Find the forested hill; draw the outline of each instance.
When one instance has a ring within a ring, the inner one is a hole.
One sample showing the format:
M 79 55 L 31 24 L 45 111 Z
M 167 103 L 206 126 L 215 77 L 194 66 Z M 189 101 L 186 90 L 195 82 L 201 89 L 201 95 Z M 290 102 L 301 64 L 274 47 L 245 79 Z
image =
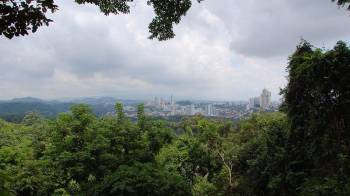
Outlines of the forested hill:
M 36 111 L 40 113 L 42 115 L 50 118 L 51 117 L 55 117 L 59 113 L 68 111 L 70 106 L 72 105 L 72 103 L 52 102 L 46 102 L 39 99 L 29 99 L 31 100 L 23 99 L 14 99 L 10 101 L 4 101 L 0 102 L 0 118 L 2 118 L 8 121 L 15 122 L 20 122 L 28 111 Z
M 59 101 L 56 100 L 50 101 L 43 100 L 38 98 L 28 97 L 22 98 L 17 98 L 10 100 L 4 101 L 0 101 L 0 118 L 4 119 L 11 122 L 20 122 L 27 113 L 32 111 L 36 111 L 41 115 L 48 118 L 54 118 L 60 113 L 69 111 L 70 107 L 75 104 L 85 104 L 89 105 L 92 109 L 93 113 L 99 116 L 105 114 L 109 112 L 113 112 L 113 107 L 116 102 L 121 102 L 125 104 L 134 104 L 138 101 L 128 100 L 118 100 L 110 97 L 92 98 L 86 98 L 74 99 Z

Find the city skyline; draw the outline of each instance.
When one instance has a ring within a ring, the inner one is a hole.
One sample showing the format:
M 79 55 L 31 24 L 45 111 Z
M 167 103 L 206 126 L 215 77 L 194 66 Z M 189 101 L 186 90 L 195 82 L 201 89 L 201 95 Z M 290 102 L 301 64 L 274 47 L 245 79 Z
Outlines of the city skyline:
M 116 99 L 127 100 L 144 101 L 148 101 L 157 97 L 161 98 L 162 97 L 166 99 L 169 97 L 169 101 L 171 97 L 171 95 L 159 95 L 157 96 L 151 95 L 144 97 L 139 98 L 127 97 L 116 96 L 108 95 L 103 95 L 101 96 L 86 96 L 66 97 L 55 97 L 49 98 L 33 96 L 24 96 L 14 97 L 4 98 L 0 98 L 0 101 L 6 101 L 14 99 L 23 98 L 36 98 L 49 101 L 53 101 L 55 100 L 62 101 L 79 99 L 90 98 L 103 98 L 110 97 Z M 245 101 L 249 102 L 249 97 L 237 99 L 208 99 L 197 97 L 199 98 L 183 97 L 178 97 L 174 95 L 172 96 L 177 98 L 176 101 L 203 101 L 232 102 L 240 102 Z M 277 97 L 272 97 L 271 101 L 276 102 L 282 101 L 280 96 Z
M 152 99 L 148 100 L 144 102 L 147 114 L 151 116 L 160 116 L 164 117 L 175 116 L 186 116 L 201 115 L 209 117 L 215 117 L 230 118 L 239 119 L 250 115 L 255 112 L 260 111 L 271 112 L 278 111 L 279 106 L 280 102 L 272 101 L 271 93 L 268 89 L 263 88 L 259 97 L 253 97 L 248 100 L 238 102 L 230 101 L 225 102 L 211 101 L 199 101 L 195 102 L 187 101 L 176 101 L 176 98 L 172 95 L 165 97 L 158 97 L 156 96 Z M 129 117 L 135 117 L 136 113 L 135 114 L 136 108 L 132 108 L 129 112 Z
M 201 115 L 207 117 L 230 119 L 241 119 L 249 116 L 253 113 L 262 111 L 267 112 L 273 112 L 278 111 L 280 102 L 271 101 L 271 91 L 262 88 L 260 97 L 254 97 L 248 100 L 238 101 L 224 101 L 202 100 L 182 100 L 172 95 L 161 97 L 154 96 L 152 99 L 144 100 L 138 100 L 118 99 L 111 97 L 70 99 L 60 100 L 46 100 L 30 97 L 18 98 L 6 101 L 0 101 L 0 108 L 2 107 L 6 109 L 10 105 L 22 105 L 26 110 L 21 112 L 40 111 L 47 114 L 56 114 L 60 112 L 67 112 L 70 107 L 75 104 L 85 104 L 94 109 L 95 113 L 101 116 L 106 115 L 114 115 L 115 113 L 114 108 L 117 103 L 122 103 L 124 106 L 125 115 L 131 118 L 136 118 L 139 104 L 144 104 L 145 112 L 149 116 L 170 118 L 177 116 L 188 116 Z M 13 111 L 18 113 L 20 111 Z

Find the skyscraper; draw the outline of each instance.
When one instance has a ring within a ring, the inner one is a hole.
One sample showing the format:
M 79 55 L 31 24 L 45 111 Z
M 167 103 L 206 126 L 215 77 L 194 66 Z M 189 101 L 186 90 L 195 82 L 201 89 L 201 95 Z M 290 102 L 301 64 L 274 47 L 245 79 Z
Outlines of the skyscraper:
M 250 97 L 249 104 L 249 109 L 257 108 L 261 106 L 260 103 L 260 97 L 252 97 L 251 99 Z
M 155 97 L 154 102 L 154 106 L 158 107 L 159 105 L 159 101 L 158 97 Z
M 195 106 L 196 105 L 192 104 L 190 106 L 190 115 L 195 115 L 196 111 L 195 110 Z
M 214 108 L 213 104 L 208 104 L 207 106 L 206 104 L 205 110 L 205 114 L 208 116 L 214 116 L 215 115 Z
M 165 105 L 165 101 L 161 96 L 160 103 L 160 108 L 164 109 Z
M 254 98 L 253 97 L 249 99 L 249 107 L 247 108 L 251 109 L 254 108 Z
M 170 105 L 175 105 L 175 101 L 173 97 L 173 95 L 171 95 Z
M 269 108 L 271 104 L 271 92 L 266 89 L 263 89 L 262 93 L 260 97 L 260 107 L 265 110 Z

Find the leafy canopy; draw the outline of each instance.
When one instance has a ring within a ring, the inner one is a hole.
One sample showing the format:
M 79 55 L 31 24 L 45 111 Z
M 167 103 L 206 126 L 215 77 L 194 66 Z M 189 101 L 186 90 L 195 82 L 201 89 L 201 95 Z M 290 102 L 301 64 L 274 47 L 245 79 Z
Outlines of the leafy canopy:
M 349 195 L 350 182 L 348 177 L 350 174 L 350 136 L 349 132 L 350 128 L 350 101 L 350 49 L 345 42 L 338 42 L 332 50 L 326 51 L 314 48 L 307 42 L 303 41 L 297 48 L 294 54 L 290 58 L 288 67 L 289 75 L 289 81 L 287 86 L 283 91 L 285 102 L 285 110 L 289 118 L 291 125 L 291 131 L 287 146 L 289 163 L 288 166 L 288 187 L 292 190 L 299 189 L 302 195 Z
M 53 0 L 0 0 L 0 34 L 10 39 L 16 36 L 21 36 L 28 35 L 30 32 L 35 33 L 39 27 L 44 25 L 48 26 L 52 20 L 47 16 L 49 12 L 53 13 L 58 10 L 58 7 Z M 150 39 L 154 39 L 155 38 L 161 41 L 173 38 L 175 35 L 173 31 L 173 26 L 181 21 L 181 17 L 185 15 L 190 8 L 193 0 L 147 0 L 147 4 L 153 7 L 155 14 L 154 18 L 149 25 Z M 101 12 L 106 15 L 113 14 L 126 14 L 130 13 L 130 4 L 134 0 L 75 0 L 76 3 L 81 4 L 92 4 L 98 6 Z M 199 2 L 203 0 L 196 0 Z

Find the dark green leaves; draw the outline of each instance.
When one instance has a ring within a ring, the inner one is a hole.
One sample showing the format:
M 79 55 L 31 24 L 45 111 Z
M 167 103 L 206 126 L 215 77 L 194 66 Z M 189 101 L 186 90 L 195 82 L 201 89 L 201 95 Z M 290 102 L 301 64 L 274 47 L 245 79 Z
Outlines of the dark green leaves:
M 114 173 L 106 177 L 105 179 L 97 189 L 97 195 L 152 195 L 156 196 L 171 195 L 189 195 L 189 188 L 186 184 L 184 180 L 180 175 L 166 171 L 159 167 L 155 164 L 149 163 L 142 163 L 136 162 L 130 166 L 124 165 L 120 166 Z
M 350 5 L 347 4 L 349 4 L 350 2 L 350 0 L 331 0 L 334 2 L 338 2 L 336 3 L 340 6 L 345 6 L 348 5 L 348 7 L 349 11 L 350 9 Z
M 39 27 L 44 25 L 48 26 L 52 20 L 46 17 L 47 11 L 54 12 L 59 8 L 55 5 L 53 0 L 37 0 L 33 1 L 25 0 L 0 0 L 0 35 L 3 35 L 10 39 L 16 36 L 21 36 L 28 35 L 29 32 L 36 32 Z
M 290 57 L 290 61 L 288 66 L 289 76 L 289 81 L 288 85 L 284 91 L 285 105 L 286 111 L 291 123 L 291 134 L 288 142 L 289 168 L 289 186 L 304 191 L 303 195 L 308 194 L 312 192 L 316 195 L 347 195 L 346 190 L 341 188 L 349 186 L 350 182 L 347 178 L 350 174 L 349 161 L 350 137 L 349 133 L 350 127 L 350 85 L 350 48 L 343 42 L 338 42 L 332 50 L 326 51 L 312 47 L 308 42 L 303 41 L 297 48 L 296 52 Z M 336 190 L 340 192 L 333 192 Z
M 150 39 L 156 38 L 160 40 L 166 40 L 174 37 L 175 35 L 173 31 L 173 25 L 180 23 L 181 17 L 185 15 L 190 8 L 192 4 L 191 0 L 150 0 L 146 3 L 153 6 L 156 16 L 153 20 L 149 26 L 149 29 L 151 34 Z
M 42 25 L 48 25 L 52 20 L 46 17 L 48 11 L 54 12 L 58 10 L 58 6 L 54 4 L 54 0 L 0 0 L 0 35 L 4 35 L 10 39 L 16 36 L 21 36 L 28 35 L 30 31 L 34 33 Z M 161 41 L 173 38 L 175 35 L 173 31 L 173 26 L 179 23 L 182 16 L 184 16 L 190 8 L 193 0 L 148 0 L 147 3 L 154 8 L 155 16 L 149 26 L 150 36 L 151 39 L 155 38 Z M 134 0 L 75 0 L 76 3 L 81 4 L 92 4 L 98 6 L 101 12 L 106 15 L 113 14 L 126 14 L 130 13 L 130 4 Z M 199 3 L 202 0 L 198 0 Z
M 130 13 L 130 6 L 127 4 L 134 1 L 132 0 L 74 0 L 79 4 L 84 4 L 88 3 L 89 4 L 93 4 L 99 7 L 101 11 L 102 12 L 106 15 L 113 14 L 120 14 L 118 13 L 126 14 Z

